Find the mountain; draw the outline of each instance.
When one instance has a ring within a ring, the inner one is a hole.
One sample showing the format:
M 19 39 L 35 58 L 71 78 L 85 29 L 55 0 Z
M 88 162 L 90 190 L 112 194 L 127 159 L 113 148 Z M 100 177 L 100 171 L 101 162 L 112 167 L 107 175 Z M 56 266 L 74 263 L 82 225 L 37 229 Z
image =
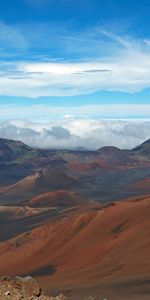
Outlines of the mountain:
M 150 157 L 150 139 L 149 139 L 140 145 L 134 148 L 133 151 L 135 151 L 137 153 Z
M 140 145 L 139 145 L 132 150 L 120 150 L 119 148 L 111 146 L 106 146 L 101 148 L 96 151 L 89 151 L 83 148 L 80 152 L 81 148 L 74 150 L 46 150 L 34 149 L 26 145 L 20 141 L 17 141 L 5 139 L 0 138 L 0 163 L 4 164 L 5 163 L 23 163 L 29 160 L 53 158 L 53 160 L 63 159 L 63 160 L 68 162 L 73 161 L 79 160 L 82 161 L 82 158 L 89 156 L 90 157 L 100 155 L 108 155 L 114 156 L 112 155 L 118 156 L 116 155 L 126 154 L 126 155 L 132 152 L 132 155 L 138 153 L 142 155 L 146 155 L 149 154 L 150 150 L 150 139 L 149 139 Z
M 23 162 L 27 160 L 36 158 L 40 156 L 41 154 L 40 150 L 35 150 L 19 141 L 15 141 L 11 140 L 3 139 L 0 138 L 0 163 L 2 163 L 2 164 L 6 162 L 7 163 L 11 162 L 16 163 Z

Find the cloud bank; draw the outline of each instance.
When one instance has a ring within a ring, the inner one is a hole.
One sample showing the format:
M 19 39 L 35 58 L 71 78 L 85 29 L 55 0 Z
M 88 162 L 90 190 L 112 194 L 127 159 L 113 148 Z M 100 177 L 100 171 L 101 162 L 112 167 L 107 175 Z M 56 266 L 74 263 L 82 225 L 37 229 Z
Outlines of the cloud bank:
M 13 120 L 5 121 L 0 123 L 0 138 L 5 138 L 9 139 L 20 140 L 25 143 L 33 147 L 40 148 L 67 149 L 74 149 L 80 147 L 84 147 L 88 149 L 97 149 L 103 146 L 109 145 L 116 146 L 120 148 L 125 148 L 129 149 L 134 147 L 149 138 L 150 128 L 150 121 L 142 120 L 140 121 L 136 120 L 132 121 L 128 120 L 99 120 L 79 118 L 79 119 L 71 117 L 43 123 L 37 122 L 32 122 L 24 120 Z

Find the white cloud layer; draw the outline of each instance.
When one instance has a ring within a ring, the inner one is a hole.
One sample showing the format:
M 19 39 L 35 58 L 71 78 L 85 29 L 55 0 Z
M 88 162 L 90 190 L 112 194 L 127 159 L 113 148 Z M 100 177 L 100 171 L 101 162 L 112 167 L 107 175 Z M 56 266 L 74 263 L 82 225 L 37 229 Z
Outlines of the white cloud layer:
M 5 121 L 0 123 L 0 137 L 9 139 L 20 140 L 25 143 L 33 147 L 44 148 L 53 148 L 70 149 L 80 147 L 84 147 L 90 149 L 97 149 L 103 146 L 108 145 L 116 146 L 122 148 L 132 148 L 144 141 L 150 137 L 150 121 L 142 120 L 140 121 L 136 120 L 132 121 L 128 120 L 96 120 L 92 119 L 76 118 L 66 118 L 44 123 L 27 121 L 25 120 L 13 120 Z

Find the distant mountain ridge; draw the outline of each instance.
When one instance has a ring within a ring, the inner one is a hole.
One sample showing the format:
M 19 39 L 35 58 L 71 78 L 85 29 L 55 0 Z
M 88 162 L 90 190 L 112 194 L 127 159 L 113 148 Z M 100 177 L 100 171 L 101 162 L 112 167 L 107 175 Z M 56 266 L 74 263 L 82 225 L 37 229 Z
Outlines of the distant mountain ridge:
M 44 150 L 34 149 L 18 141 L 13 141 L 4 139 L 0 139 L 0 203 L 8 203 L 12 201 L 17 203 L 22 201 L 29 200 L 33 197 L 48 192 L 57 192 L 63 190 L 76 193 L 83 198 L 105 202 L 105 201 L 120 200 L 133 195 L 139 195 L 145 191 L 134 188 L 137 184 L 150 178 L 150 140 L 146 141 L 132 150 L 122 150 L 116 147 L 108 146 L 103 147 L 96 151 L 80 150 Z M 150 188 L 147 187 L 147 192 L 150 192 Z
M 45 155 L 47 156 L 50 152 L 69 152 L 67 151 L 74 152 L 94 152 L 96 151 L 100 153 L 110 153 L 122 151 L 138 151 L 142 153 L 146 152 L 146 150 L 150 150 L 150 139 L 147 140 L 141 144 L 135 147 L 131 150 L 127 149 L 121 149 L 114 146 L 104 146 L 94 151 L 89 150 L 82 147 L 79 147 L 75 150 L 70 149 L 72 150 L 50 149 L 42 149 L 33 148 L 29 146 L 18 140 L 12 140 L 1 138 L 0 139 L 0 160 L 3 159 L 9 159 L 7 160 L 18 158 L 24 157 L 24 159 L 26 159 L 30 158 L 30 156 L 34 158 L 38 156 Z M 29 157 L 27 156 L 26 158 L 27 152 L 29 156 Z

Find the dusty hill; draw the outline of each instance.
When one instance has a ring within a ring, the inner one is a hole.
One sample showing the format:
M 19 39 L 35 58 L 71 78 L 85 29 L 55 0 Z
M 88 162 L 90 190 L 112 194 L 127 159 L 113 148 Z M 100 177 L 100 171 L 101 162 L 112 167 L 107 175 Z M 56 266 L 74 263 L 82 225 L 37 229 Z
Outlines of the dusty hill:
M 34 197 L 30 200 L 29 200 L 27 204 L 31 207 L 62 207 L 62 208 L 74 206 L 79 205 L 81 205 L 81 203 L 84 203 L 82 198 L 78 195 L 73 192 L 69 191 L 65 191 L 61 190 L 63 191 L 57 191 L 44 193 L 40 195 Z
M 103 207 L 90 207 L 86 209 L 76 211 L 57 219 L 48 222 L 48 223 L 10 240 L 6 242 L 1 243 L 0 250 L 0 255 L 1 275 L 7 274 L 12 275 L 16 274 L 23 275 L 29 274 L 35 277 L 48 292 L 51 288 L 53 291 L 70 290 L 71 295 L 86 295 L 90 293 L 107 297 L 111 295 L 111 299 L 135 299 L 148 299 L 150 266 L 149 260 L 150 244 L 150 195 L 140 198 L 132 198 L 127 201 L 118 203 L 111 203 Z
M 76 186 L 77 184 L 77 180 L 66 174 L 64 174 L 58 170 L 54 171 L 52 170 L 44 169 L 40 171 L 39 171 L 34 174 L 29 176 L 14 184 L 6 187 L 1 187 L 0 190 L 0 202 L 1 204 L 5 204 L 9 203 L 11 204 L 20 202 L 31 199 L 35 194 L 36 195 L 50 191 L 64 189 L 71 189 L 71 188 Z

